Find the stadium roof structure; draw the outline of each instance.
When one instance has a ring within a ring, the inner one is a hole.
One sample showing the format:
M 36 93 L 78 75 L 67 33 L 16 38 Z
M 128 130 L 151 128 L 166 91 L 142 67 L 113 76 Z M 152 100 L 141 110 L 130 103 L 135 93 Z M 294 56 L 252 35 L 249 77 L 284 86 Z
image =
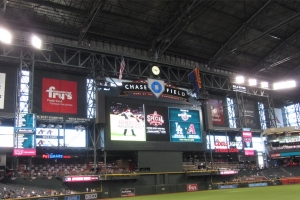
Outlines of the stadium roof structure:
M 21 34 L 26 32 L 45 35 L 59 46 L 60 44 L 80 47 L 87 49 L 91 46 L 95 47 L 90 49 L 97 53 L 97 46 L 103 50 L 105 45 L 106 53 L 120 57 L 121 54 L 132 59 L 141 59 L 149 62 L 164 63 L 174 67 L 191 70 L 200 63 L 205 71 L 231 72 L 272 81 L 286 79 L 293 79 L 298 80 L 300 76 L 300 1 L 274 0 L 258 0 L 254 1 L 230 0 L 154 0 L 150 1 L 130 0 L 2 0 L 1 7 L 1 25 Z M 10 62 L 1 56 L 0 65 L 9 65 Z M 43 63 L 45 67 L 48 63 Z

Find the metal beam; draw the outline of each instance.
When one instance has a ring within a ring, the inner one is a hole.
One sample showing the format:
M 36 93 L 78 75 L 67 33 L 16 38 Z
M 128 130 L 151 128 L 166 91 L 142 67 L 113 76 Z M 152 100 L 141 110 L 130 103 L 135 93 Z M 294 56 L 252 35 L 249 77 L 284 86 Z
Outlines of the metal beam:
M 197 18 L 208 10 L 218 2 L 214 1 L 210 1 L 202 0 L 203 1 L 194 0 L 193 2 L 185 0 L 181 4 L 179 10 L 176 6 L 176 11 L 172 12 L 171 19 L 166 21 L 162 31 L 158 35 L 152 42 L 149 52 L 149 57 L 156 60 L 161 57 L 161 56 L 166 50 L 183 31 Z
M 103 8 L 107 0 L 96 0 L 93 5 L 84 22 L 81 27 L 80 32 L 80 34 L 78 40 L 79 43 L 82 42 L 83 39 L 94 19 L 97 15 L 99 11 Z
M 254 67 L 251 71 L 251 74 L 256 75 L 260 72 L 264 71 L 268 68 L 269 70 L 269 66 L 276 61 L 274 60 L 279 57 L 282 53 L 284 51 L 297 40 L 299 39 L 300 35 L 300 30 L 298 30 L 286 39 L 278 46 L 271 52 L 262 60 L 261 60 L 259 64 Z
M 217 52 L 208 64 L 209 68 L 214 68 L 221 62 L 229 55 L 233 53 L 235 53 L 237 45 L 240 40 L 245 37 L 245 36 L 249 30 L 257 25 L 259 21 L 263 18 L 278 4 L 271 0 L 270 0 L 263 5 L 252 17 L 237 30 Z

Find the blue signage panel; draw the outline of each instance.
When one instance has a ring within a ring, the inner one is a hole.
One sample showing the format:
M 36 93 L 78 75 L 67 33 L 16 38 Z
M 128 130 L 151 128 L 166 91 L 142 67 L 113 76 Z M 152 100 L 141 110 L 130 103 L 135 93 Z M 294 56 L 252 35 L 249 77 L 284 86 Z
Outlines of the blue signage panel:
M 237 185 L 233 184 L 234 185 L 218 185 L 218 189 L 232 189 L 237 188 Z
M 170 141 L 173 142 L 202 142 L 202 134 L 200 120 L 200 114 L 198 110 L 179 109 L 177 108 L 169 108 L 169 115 L 170 137 Z
M 71 196 L 65 196 L 65 198 L 63 199 L 68 200 L 80 200 L 80 195 L 73 195 Z
M 15 133 L 34 133 L 36 130 L 36 115 L 31 113 L 16 113 L 15 118 L 15 126 L 14 124 L 15 129 Z
M 268 184 L 266 183 L 252 183 L 247 185 L 250 187 L 259 187 L 268 186 Z

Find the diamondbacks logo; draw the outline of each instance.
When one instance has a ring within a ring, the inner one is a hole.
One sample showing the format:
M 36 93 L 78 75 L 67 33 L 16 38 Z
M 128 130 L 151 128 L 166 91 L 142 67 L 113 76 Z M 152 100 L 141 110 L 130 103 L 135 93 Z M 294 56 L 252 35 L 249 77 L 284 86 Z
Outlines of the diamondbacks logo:
M 42 81 L 42 112 L 58 113 L 77 114 L 77 83 L 78 82 L 55 79 L 43 78 Z
M 195 129 L 194 124 L 190 124 L 190 125 L 187 131 L 187 134 L 196 134 L 196 133 Z
M 163 119 L 162 115 L 158 114 L 157 111 L 153 111 L 155 112 L 152 114 L 147 115 L 147 121 L 148 121 L 150 125 L 157 126 L 162 125 L 164 123 L 164 119 Z

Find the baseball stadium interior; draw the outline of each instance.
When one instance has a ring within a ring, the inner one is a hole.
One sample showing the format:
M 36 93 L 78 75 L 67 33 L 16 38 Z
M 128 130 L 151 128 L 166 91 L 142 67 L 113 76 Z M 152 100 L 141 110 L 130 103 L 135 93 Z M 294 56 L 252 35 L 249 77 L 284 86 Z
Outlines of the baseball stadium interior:
M 30 199 L 65 200 L 96 199 L 232 188 L 268 186 L 300 183 L 300 89 L 298 81 L 300 77 L 300 0 L 259 0 L 255 1 L 239 0 L 214 1 L 208 0 L 154 0 L 150 1 L 122 0 L 0 0 L 0 199 Z

